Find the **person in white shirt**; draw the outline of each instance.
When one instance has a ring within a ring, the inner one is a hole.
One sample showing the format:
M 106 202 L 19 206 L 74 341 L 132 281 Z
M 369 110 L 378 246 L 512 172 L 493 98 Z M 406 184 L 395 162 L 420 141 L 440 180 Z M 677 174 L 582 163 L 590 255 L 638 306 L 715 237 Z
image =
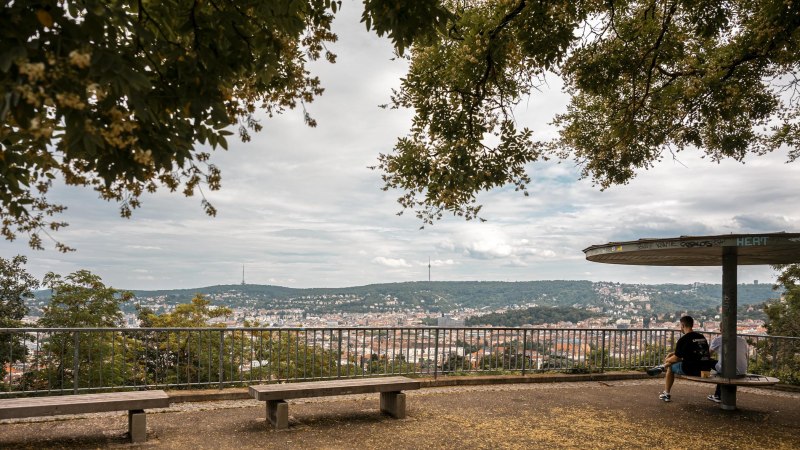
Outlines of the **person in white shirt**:
M 736 371 L 737 375 L 744 375 L 747 373 L 748 357 L 748 345 L 746 340 L 742 337 L 737 335 L 736 340 L 736 346 L 737 350 L 736 355 Z M 712 340 L 709 347 L 711 353 L 717 352 L 718 361 L 715 367 L 716 372 L 720 374 L 722 373 L 722 357 L 723 353 L 722 346 L 722 336 L 718 335 Z M 721 385 L 717 384 L 716 389 L 714 394 L 707 397 L 710 400 L 718 403 L 721 402 Z

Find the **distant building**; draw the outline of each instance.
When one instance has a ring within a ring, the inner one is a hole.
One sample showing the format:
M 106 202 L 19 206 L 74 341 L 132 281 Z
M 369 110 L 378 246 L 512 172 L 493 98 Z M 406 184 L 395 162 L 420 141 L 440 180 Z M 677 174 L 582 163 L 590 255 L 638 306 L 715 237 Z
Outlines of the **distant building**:
M 445 314 L 437 318 L 437 327 L 464 327 L 464 319 L 457 319 L 447 314 Z

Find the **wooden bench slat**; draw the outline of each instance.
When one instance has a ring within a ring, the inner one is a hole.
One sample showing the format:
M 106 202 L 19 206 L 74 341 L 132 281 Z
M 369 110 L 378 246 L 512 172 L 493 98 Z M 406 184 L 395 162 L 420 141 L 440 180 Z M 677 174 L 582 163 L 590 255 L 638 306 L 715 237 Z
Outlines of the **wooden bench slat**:
M 368 385 L 386 385 L 410 383 L 415 383 L 419 384 L 419 382 L 410 378 L 404 377 L 386 377 L 384 378 L 366 378 L 346 379 L 334 380 L 314 381 L 294 383 L 277 384 L 255 385 L 254 387 L 265 389 L 284 389 L 303 388 L 311 386 L 318 386 L 321 384 L 332 387 L 346 387 Z
M 253 387 L 263 390 L 280 390 L 303 389 L 309 387 L 317 387 L 323 384 L 328 387 L 335 388 L 341 387 L 345 388 L 354 386 L 375 385 L 387 385 L 413 383 L 419 384 L 419 382 L 406 377 L 386 377 L 384 378 L 362 378 L 334 380 L 316 381 L 293 383 L 278 384 L 256 385 Z
M 314 385 L 322 383 L 332 386 L 339 385 L 347 386 L 348 385 L 371 384 L 386 384 L 399 382 L 416 381 L 410 378 L 401 376 L 395 376 L 391 377 L 380 377 L 336 379 L 300 382 L 277 384 L 270 384 L 266 386 L 293 386 Z
M 369 378 L 295 383 L 250 386 L 249 391 L 251 396 L 260 401 L 293 399 L 298 398 L 354 394 L 384 392 L 391 392 L 418 389 L 422 386 L 420 382 L 406 377 L 389 377 L 385 378 Z
M 778 378 L 765 376 L 756 374 L 748 374 L 740 377 L 728 378 L 717 375 L 705 378 L 699 376 L 679 375 L 676 377 L 692 381 L 713 384 L 717 384 L 743 386 L 765 386 L 777 384 L 781 381 Z
M 0 419 L 21 418 L 31 417 L 104 412 L 126 410 L 140 410 L 154 408 L 164 408 L 169 406 L 169 396 L 163 391 L 137 391 L 133 392 L 127 392 L 40 397 L 5 399 L 0 399 Z

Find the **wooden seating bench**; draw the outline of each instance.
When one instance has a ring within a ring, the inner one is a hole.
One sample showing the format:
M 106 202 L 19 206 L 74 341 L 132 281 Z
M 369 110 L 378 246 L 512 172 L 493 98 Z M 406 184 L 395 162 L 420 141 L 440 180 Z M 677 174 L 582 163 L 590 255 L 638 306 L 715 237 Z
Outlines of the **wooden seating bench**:
M 169 398 L 163 390 L 123 392 L 37 397 L 0 399 L 0 419 L 24 418 L 33 417 L 118 411 L 128 410 L 128 432 L 131 442 L 146 442 L 146 418 L 144 410 L 151 408 L 163 408 L 169 406 Z
M 732 378 L 721 377 L 718 373 L 710 377 L 704 378 L 699 376 L 677 375 L 675 377 L 691 381 L 713 384 L 731 385 L 738 386 L 765 386 L 777 384 L 781 381 L 778 378 L 755 374 L 748 374 Z
M 288 428 L 288 405 L 285 400 L 290 399 L 380 392 L 380 407 L 381 411 L 399 419 L 405 418 L 406 412 L 405 394 L 400 391 L 420 389 L 420 382 L 406 377 L 383 377 L 381 378 L 366 378 L 279 384 L 255 385 L 249 387 L 249 394 L 258 401 L 266 401 L 266 410 L 267 420 L 277 429 L 283 429 Z

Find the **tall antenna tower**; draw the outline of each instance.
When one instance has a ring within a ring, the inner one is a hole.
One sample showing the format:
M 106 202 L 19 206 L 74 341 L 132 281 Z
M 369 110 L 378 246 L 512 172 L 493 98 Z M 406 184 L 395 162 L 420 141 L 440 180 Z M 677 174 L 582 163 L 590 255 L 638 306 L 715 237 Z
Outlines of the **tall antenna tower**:
M 431 261 L 429 256 L 429 262 L 428 266 L 429 272 L 429 280 L 427 281 L 431 282 Z
M 244 285 L 246 284 L 245 280 L 244 263 L 242 266 L 242 280 L 241 284 Z

